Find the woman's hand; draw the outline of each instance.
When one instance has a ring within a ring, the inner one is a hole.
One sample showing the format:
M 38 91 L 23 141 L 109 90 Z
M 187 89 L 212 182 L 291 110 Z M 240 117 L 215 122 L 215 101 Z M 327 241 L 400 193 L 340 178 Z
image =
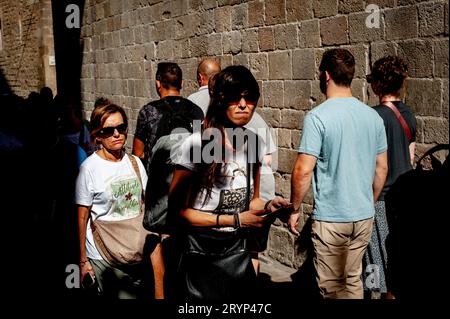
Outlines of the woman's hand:
M 266 208 L 268 211 L 273 212 L 281 208 L 289 207 L 291 204 L 290 202 L 283 198 L 279 196 L 276 196 L 275 198 L 270 201 Z
M 264 215 L 268 214 L 266 210 L 248 210 L 250 211 L 245 211 L 240 213 L 239 216 L 241 227 L 262 227 L 267 223 L 265 223 L 269 217 Z
M 95 277 L 95 274 L 93 268 L 88 260 L 86 260 L 80 262 L 80 283 L 83 283 L 84 277 L 89 273 L 93 276 Z

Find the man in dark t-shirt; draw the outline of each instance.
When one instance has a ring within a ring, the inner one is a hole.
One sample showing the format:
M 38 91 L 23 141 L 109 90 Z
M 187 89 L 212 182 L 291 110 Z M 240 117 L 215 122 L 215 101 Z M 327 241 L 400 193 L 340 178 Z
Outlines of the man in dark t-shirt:
M 180 93 L 182 86 L 182 72 L 180 68 L 176 63 L 166 62 L 159 63 L 156 75 L 156 90 L 161 99 L 156 101 L 153 101 L 143 106 L 139 113 L 137 121 L 133 144 L 133 154 L 142 159 L 148 175 L 150 174 L 148 162 L 151 158 L 153 148 L 157 141 L 157 137 L 161 135 L 166 128 L 161 127 L 160 123 L 163 118 L 163 114 L 168 110 L 172 110 L 172 115 L 179 117 L 184 117 L 186 121 L 192 122 L 194 120 L 203 120 L 203 112 L 197 105 L 187 99 L 181 97 Z
M 143 162 L 148 175 L 147 192 L 152 192 L 150 186 L 167 190 L 167 186 L 160 183 L 168 183 L 167 177 L 161 177 L 161 172 L 166 172 L 170 174 L 169 170 L 161 170 L 159 165 L 152 165 L 152 154 L 154 147 L 157 143 L 159 138 L 170 135 L 173 129 L 181 128 L 192 133 L 194 120 L 203 121 L 203 112 L 196 104 L 180 96 L 180 92 L 182 87 L 182 72 L 179 66 L 175 63 L 168 62 L 158 63 L 156 75 L 156 90 L 161 99 L 151 102 L 143 106 L 139 113 L 137 121 L 133 144 L 133 154 L 139 157 Z M 167 290 L 164 285 L 166 275 L 166 271 L 164 261 L 167 257 L 167 250 L 163 249 L 162 240 L 168 238 L 168 235 L 154 233 L 156 241 L 155 246 L 150 256 L 154 275 L 154 291 L 155 299 L 163 299 L 167 297 Z M 146 218 L 149 209 L 148 200 L 152 196 L 146 196 Z M 152 172 L 156 166 L 159 172 Z M 156 160 L 165 161 L 158 156 Z

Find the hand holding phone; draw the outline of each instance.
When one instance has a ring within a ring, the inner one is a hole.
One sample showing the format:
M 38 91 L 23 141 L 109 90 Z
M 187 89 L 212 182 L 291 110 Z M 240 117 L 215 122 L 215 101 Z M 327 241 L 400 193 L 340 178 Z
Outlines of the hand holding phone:
M 290 205 L 282 207 L 274 211 L 273 212 L 269 211 L 267 213 L 260 215 L 263 217 L 271 216 L 275 217 L 287 214 L 290 214 L 294 209 L 293 204 L 290 204 Z
M 88 272 L 84 277 L 82 282 L 82 286 L 84 289 L 88 289 L 92 287 L 96 284 L 95 276 Z

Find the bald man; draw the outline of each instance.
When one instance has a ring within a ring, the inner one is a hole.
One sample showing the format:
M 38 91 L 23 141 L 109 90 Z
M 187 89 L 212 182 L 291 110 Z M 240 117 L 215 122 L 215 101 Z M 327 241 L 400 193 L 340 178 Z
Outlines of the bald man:
M 199 87 L 198 91 L 190 95 L 188 99 L 198 105 L 202 110 L 205 115 L 210 101 L 208 89 L 208 83 L 210 78 L 215 74 L 221 72 L 221 67 L 219 63 L 214 59 L 207 58 L 201 61 L 198 66 L 197 71 L 197 80 L 200 87 Z

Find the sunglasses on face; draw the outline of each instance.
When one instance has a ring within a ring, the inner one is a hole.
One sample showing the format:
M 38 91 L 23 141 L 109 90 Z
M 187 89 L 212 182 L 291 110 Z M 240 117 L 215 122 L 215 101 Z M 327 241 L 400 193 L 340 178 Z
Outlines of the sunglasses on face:
M 102 128 L 98 133 L 99 136 L 103 138 L 107 138 L 113 135 L 114 135 L 115 130 L 117 129 L 118 133 L 121 134 L 125 134 L 127 131 L 127 125 L 123 123 L 117 126 L 105 127 Z

